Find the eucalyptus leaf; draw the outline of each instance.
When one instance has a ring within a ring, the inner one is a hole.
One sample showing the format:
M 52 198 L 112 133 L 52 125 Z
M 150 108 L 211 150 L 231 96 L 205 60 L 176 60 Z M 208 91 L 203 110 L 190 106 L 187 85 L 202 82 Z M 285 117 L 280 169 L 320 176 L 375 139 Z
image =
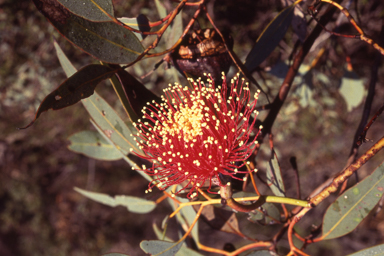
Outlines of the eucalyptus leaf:
M 30 127 L 37 119 L 44 112 L 50 109 L 56 110 L 64 108 L 72 105 L 78 102 L 82 99 L 86 98 L 92 95 L 97 85 L 102 81 L 110 77 L 116 73 L 118 69 L 113 69 L 109 67 L 95 64 L 91 64 L 81 69 L 64 81 L 58 88 L 47 95 L 41 103 L 38 109 L 32 122 L 22 129 Z
M 379 245 L 375 246 L 353 253 L 354 254 L 350 254 L 347 256 L 384 256 L 384 244 Z
M 112 0 L 80 0 L 82 1 L 76 0 L 57 0 L 70 11 L 75 14 L 85 19 L 92 21 L 111 21 L 114 17 L 114 12 Z
M 87 110 L 92 118 L 96 123 L 108 137 L 112 140 L 115 145 L 117 145 L 119 150 L 123 150 L 123 152 L 130 152 L 132 148 L 132 150 L 139 154 L 143 151 L 137 146 L 133 136 L 130 135 L 136 131 L 129 128 L 124 122 L 117 114 L 111 106 L 98 94 L 94 93 L 95 94 L 90 97 L 82 101 L 84 106 Z
M 257 40 L 256 43 L 248 55 L 244 64 L 247 69 L 251 72 L 257 68 L 272 52 L 283 38 L 285 35 L 291 23 L 294 13 L 295 4 L 292 4 L 280 12 L 268 25 L 264 30 Z
M 101 134 L 96 131 L 83 131 L 73 135 L 68 138 L 71 143 L 68 147 L 72 151 L 86 155 L 86 156 L 101 160 L 118 160 L 122 158 L 121 153 L 112 145 L 107 141 L 104 138 Z
M 254 251 L 248 254 L 245 255 L 247 256 L 277 256 L 277 254 L 275 252 L 266 250 L 257 250 L 259 251 Z
M 140 246 L 144 252 L 145 252 L 152 255 L 163 256 L 174 256 L 180 249 L 182 245 L 182 242 L 175 243 L 171 242 L 156 240 L 145 240 L 140 243 Z
M 136 60 L 140 54 L 144 51 L 143 47 L 138 39 L 133 33 L 116 22 L 112 21 L 95 22 L 87 20 L 68 11 L 65 7 L 53 0 L 33 0 L 36 6 L 45 16 L 51 23 L 65 38 L 85 52 L 104 62 L 120 64 L 126 63 L 130 63 Z
M 324 215 L 323 226 L 323 235 L 324 239 L 333 239 L 344 235 L 354 230 L 361 221 L 366 217 L 379 201 L 383 195 L 384 187 L 384 161 L 374 172 L 363 180 L 347 190 L 343 194 L 339 196 L 335 202 L 331 204 Z
M 132 196 L 118 195 L 114 197 L 105 194 L 87 191 L 76 187 L 73 189 L 78 192 L 84 196 L 97 202 L 113 207 L 119 206 L 123 206 L 127 208 L 129 212 L 138 213 L 142 213 L 140 214 L 151 212 L 156 206 L 155 202 Z
M 62 67 L 67 77 L 69 77 L 76 73 L 77 70 L 69 60 L 60 47 L 56 41 L 54 41 L 54 48 L 55 46 L 57 56 Z
M 267 169 L 267 181 L 273 193 L 277 196 L 285 197 L 285 187 L 283 181 L 281 172 L 277 156 L 274 150 L 272 150 L 272 156 L 269 162 Z

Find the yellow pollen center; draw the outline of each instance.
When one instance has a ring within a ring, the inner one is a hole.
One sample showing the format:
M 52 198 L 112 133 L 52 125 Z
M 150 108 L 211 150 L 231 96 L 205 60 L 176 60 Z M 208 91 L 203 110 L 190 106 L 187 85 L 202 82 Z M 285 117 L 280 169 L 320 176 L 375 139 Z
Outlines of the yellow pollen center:
M 203 106 L 204 102 L 200 99 L 199 95 L 195 97 L 191 97 L 193 104 L 192 106 L 180 105 L 176 112 L 168 111 L 168 121 L 164 122 L 160 132 L 161 135 L 167 137 L 167 135 L 171 135 L 171 136 L 183 134 L 183 137 L 186 142 L 191 141 L 197 136 L 202 134 L 202 128 L 204 125 L 202 122 L 204 116 L 203 113 Z

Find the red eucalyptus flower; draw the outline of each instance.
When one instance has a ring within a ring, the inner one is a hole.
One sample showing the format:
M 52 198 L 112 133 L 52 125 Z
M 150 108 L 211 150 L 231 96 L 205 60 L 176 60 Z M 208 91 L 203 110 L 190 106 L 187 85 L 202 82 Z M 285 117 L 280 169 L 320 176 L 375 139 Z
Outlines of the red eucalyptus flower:
M 257 114 L 255 108 L 259 92 L 255 94 L 253 102 L 249 103 L 250 95 L 248 83 L 244 83 L 244 78 L 240 83 L 238 76 L 234 77 L 229 88 L 223 74 L 223 85 L 215 88 L 213 80 L 209 78 L 207 87 L 199 78 L 196 82 L 191 79 L 193 89 L 176 84 L 164 90 L 165 94 L 160 105 L 156 102 L 148 103 L 149 108 L 143 107 L 143 120 L 139 120 L 135 125 L 139 132 L 135 138 L 136 142 L 145 154 L 144 158 L 152 162 L 152 167 L 143 166 L 143 171 L 154 177 L 146 192 L 151 191 L 154 185 L 163 190 L 172 185 L 186 183 L 181 190 L 191 186 L 188 197 L 194 197 L 196 188 L 200 187 L 209 180 L 209 190 L 213 184 L 223 186 L 219 178 L 219 174 L 231 176 L 232 178 L 239 179 L 235 174 L 248 171 L 239 171 L 240 167 L 244 166 L 244 162 L 252 153 L 257 143 L 257 134 L 251 137 Z M 250 121 L 251 114 L 255 114 L 254 121 Z

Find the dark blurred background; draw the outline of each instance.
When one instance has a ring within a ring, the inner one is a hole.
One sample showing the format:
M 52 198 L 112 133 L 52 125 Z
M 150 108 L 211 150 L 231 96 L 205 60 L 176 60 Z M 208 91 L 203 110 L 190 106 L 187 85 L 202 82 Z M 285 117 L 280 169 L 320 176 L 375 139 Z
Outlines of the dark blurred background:
M 130 213 L 123 207 L 112 208 L 90 201 L 73 191 L 74 186 L 111 195 L 120 194 L 143 196 L 148 183 L 138 175 L 123 161 L 106 162 L 94 160 L 69 151 L 67 137 L 76 132 L 91 128 L 88 115 L 80 103 L 59 111 L 49 111 L 43 114 L 33 126 L 26 130 L 16 130 L 31 121 L 40 102 L 66 78 L 57 59 L 53 45 L 53 35 L 67 55 L 77 68 L 96 61 L 66 42 L 37 10 L 30 0 L 0 0 L 0 255 L 100 255 L 107 252 L 122 252 L 132 255 L 145 255 L 138 247 L 142 239 L 156 239 L 151 227 L 153 222 L 160 224 L 164 217 L 171 212 L 169 207 L 161 204 L 150 216 Z M 350 57 L 353 69 L 366 88 L 374 61 L 376 52 L 371 46 L 354 39 L 331 37 L 322 45 L 326 51 L 315 68 L 317 73 L 327 77 L 330 85 L 314 84 L 312 88 L 314 105 L 304 106 L 299 102 L 295 86 L 273 129 L 275 144 L 289 191 L 294 197 L 293 174 L 289 161 L 292 156 L 297 158 L 300 173 L 303 198 L 307 196 L 312 190 L 345 166 L 363 108 L 363 103 L 348 111 L 346 101 L 338 93 L 346 62 L 346 57 Z M 208 6 L 220 28 L 232 34 L 235 42 L 234 49 L 243 60 L 264 28 L 284 5 L 279 1 L 258 1 L 246 0 L 234 1 L 211 1 Z M 380 211 L 370 216 L 353 232 L 343 238 L 322 242 L 311 247 L 310 253 L 314 255 L 342 255 L 384 242 L 384 213 Z M 384 4 L 381 0 L 371 1 L 357 1 L 358 16 L 363 28 L 374 40 L 378 40 L 384 15 Z M 143 12 L 153 21 L 158 18 L 154 1 L 130 1 L 114 0 L 117 17 L 133 17 Z M 270 58 L 261 65 L 261 69 L 275 66 L 281 59 L 286 60 L 298 36 L 291 31 Z M 380 65 L 371 116 L 384 102 L 384 68 Z M 384 121 L 381 115 L 366 136 L 374 142 L 384 135 Z M 359 171 L 360 179 L 370 173 L 384 158 L 382 151 Z M 303 220 L 303 229 L 313 224 L 319 225 L 326 204 Z M 111 87 L 103 84 L 97 90 L 112 103 L 117 101 Z M 206 244 L 222 248 L 225 241 L 210 236 L 209 232 L 201 235 Z M 350 34 L 356 33 L 345 19 L 337 28 L 339 32 Z M 318 51 L 313 51 L 307 58 L 306 65 L 310 64 Z M 361 154 L 371 146 L 372 141 L 360 147 Z M 279 86 L 277 81 L 270 89 L 273 96 Z M 158 83 L 171 83 L 159 77 Z M 200 19 L 201 26 L 208 24 L 206 20 Z M 328 106 L 324 91 L 331 102 Z M 202 224 L 202 229 L 208 228 Z

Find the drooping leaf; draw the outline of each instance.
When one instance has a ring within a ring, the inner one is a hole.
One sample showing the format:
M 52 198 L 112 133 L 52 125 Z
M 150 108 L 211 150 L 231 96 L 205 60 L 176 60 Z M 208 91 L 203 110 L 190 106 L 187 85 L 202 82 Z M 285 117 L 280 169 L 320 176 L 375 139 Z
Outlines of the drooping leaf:
M 334 203 L 330 205 L 325 214 L 322 228 L 324 239 L 331 239 L 342 236 L 354 230 L 357 226 L 369 213 L 375 206 L 382 197 L 384 189 L 384 161 L 374 172 L 363 180 L 347 190 L 341 195 L 338 198 Z
M 160 98 L 153 93 L 149 90 L 141 83 L 135 78 L 125 70 L 121 70 L 116 74 L 119 80 L 126 97 L 128 100 L 130 108 L 128 110 L 131 120 L 135 122 L 143 115 L 142 110 L 144 106 L 146 106 L 147 102 L 152 102 L 154 101 L 159 103 L 161 102 Z
M 139 14 L 138 17 L 134 18 L 118 18 L 119 21 L 132 28 L 139 30 L 143 32 L 149 32 L 151 28 L 150 27 L 148 18 L 144 15 L 143 14 Z M 147 36 L 140 33 L 133 33 L 137 36 L 140 41 L 144 39 Z
M 148 181 L 150 182 L 154 179 L 153 178 L 143 171 L 140 171 L 140 169 L 138 165 L 128 157 L 127 153 L 114 143 L 107 135 L 110 135 L 105 133 L 104 132 L 97 124 L 96 124 L 94 120 L 90 119 L 90 121 L 92 124 L 96 129 L 103 137 L 103 138 L 116 148 L 121 154 L 123 159 L 124 160 L 131 166 L 143 177 Z
M 138 213 L 147 213 L 152 211 L 156 206 L 155 202 L 140 198 L 131 196 L 119 195 L 112 197 L 106 194 L 99 193 L 87 191 L 76 187 L 75 186 L 74 190 L 86 197 L 100 203 L 113 207 L 119 206 L 123 206 L 127 208 L 129 212 Z
M 80 0 L 82 1 L 76 0 L 57 0 L 70 11 L 75 14 L 85 19 L 98 22 L 103 21 L 111 21 L 111 17 L 114 17 L 114 12 L 112 0 Z
M 176 256 L 201 256 L 203 255 L 183 245 L 180 249 L 175 255 Z M 163 235 L 163 232 L 158 228 L 156 224 L 153 224 L 153 228 L 156 235 L 158 239 L 163 241 L 174 242 L 173 240 L 172 240 L 168 237 Z
M 152 255 L 163 256 L 174 256 L 180 249 L 182 245 L 182 242 L 177 243 L 164 241 L 156 240 L 145 240 L 140 243 L 140 245 L 141 249 L 145 252 Z
M 118 149 L 128 154 L 132 149 L 139 154 L 143 151 L 137 147 L 136 143 L 131 135 L 133 133 L 137 131 L 131 130 L 108 103 L 99 95 L 95 91 L 95 94 L 88 98 L 83 100 L 82 102 L 84 106 L 90 115 L 97 125 L 101 128 L 103 132 L 118 147 Z
M 52 24 L 66 39 L 87 53 L 104 62 L 120 64 L 129 63 L 133 62 L 144 51 L 143 47 L 137 37 L 132 32 L 120 25 L 114 22 L 93 22 L 80 17 L 71 13 L 63 6 L 55 0 L 33 0 L 38 9 L 41 11 Z
M 362 102 L 364 98 L 365 91 L 364 84 L 363 80 L 358 77 L 356 73 L 350 72 L 345 72 L 345 73 L 341 81 L 341 85 L 339 89 L 340 94 L 342 95 L 346 102 L 347 106 L 347 111 L 349 112 L 355 107 L 359 106 Z
M 197 215 L 196 216 L 196 212 L 193 207 L 189 205 L 190 206 L 186 206 L 181 209 L 180 212 L 184 217 L 186 220 L 188 224 L 188 226 L 191 226 Z M 197 244 L 199 241 L 198 222 L 199 221 L 197 221 L 192 229 L 191 233 L 193 238 Z M 190 200 L 183 198 L 176 197 L 181 202 L 187 202 Z
M 83 131 L 73 135 L 68 138 L 71 143 L 68 147 L 72 151 L 86 155 L 86 156 L 101 160 L 118 160 L 122 158 L 121 153 L 112 145 L 101 136 L 98 132 L 94 131 Z
M 271 159 L 269 162 L 267 169 L 267 181 L 273 193 L 277 196 L 285 197 L 285 187 L 283 181 L 279 164 L 277 156 L 274 150 L 273 149 Z
M 166 35 L 165 39 L 166 41 L 166 46 L 167 48 L 171 48 L 178 40 L 181 36 L 183 32 L 182 15 L 182 11 L 180 11 L 175 18 L 172 25 L 170 32 Z
M 155 0 L 155 4 L 160 18 L 162 18 L 166 17 L 167 13 L 166 9 L 162 3 L 158 0 Z
M 177 220 L 180 224 L 180 225 L 184 227 L 188 227 L 192 224 L 196 217 L 196 213 L 193 207 L 189 205 L 188 206 L 184 206 L 176 215 Z M 192 229 L 191 233 L 193 238 L 196 242 L 200 242 L 199 241 L 198 222 L 198 220 Z M 168 197 L 168 201 L 173 210 L 176 210 L 174 202 L 170 199 Z M 189 202 L 189 200 L 185 198 L 177 197 L 175 198 L 181 202 Z
M 295 4 L 292 4 L 280 12 L 268 25 L 264 30 L 257 40 L 256 43 L 248 55 L 244 64 L 250 73 L 259 66 L 272 52 L 283 38 L 285 35 L 291 23 L 294 13 Z
M 54 48 L 55 46 L 57 56 L 62 67 L 67 77 L 69 77 L 76 73 L 77 70 L 76 69 L 68 59 L 56 41 L 54 41 Z
M 50 109 L 56 110 L 64 108 L 72 105 L 78 102 L 82 99 L 86 98 L 92 95 L 98 83 L 110 77 L 118 71 L 111 68 L 97 64 L 93 64 L 85 67 L 81 69 L 62 83 L 58 88 L 46 96 L 44 100 L 41 103 L 36 113 L 34 120 L 23 129 L 30 127 L 42 113 Z
M 350 254 L 347 256 L 384 256 L 384 244 L 379 245 L 375 246 L 353 253 L 354 254 Z

